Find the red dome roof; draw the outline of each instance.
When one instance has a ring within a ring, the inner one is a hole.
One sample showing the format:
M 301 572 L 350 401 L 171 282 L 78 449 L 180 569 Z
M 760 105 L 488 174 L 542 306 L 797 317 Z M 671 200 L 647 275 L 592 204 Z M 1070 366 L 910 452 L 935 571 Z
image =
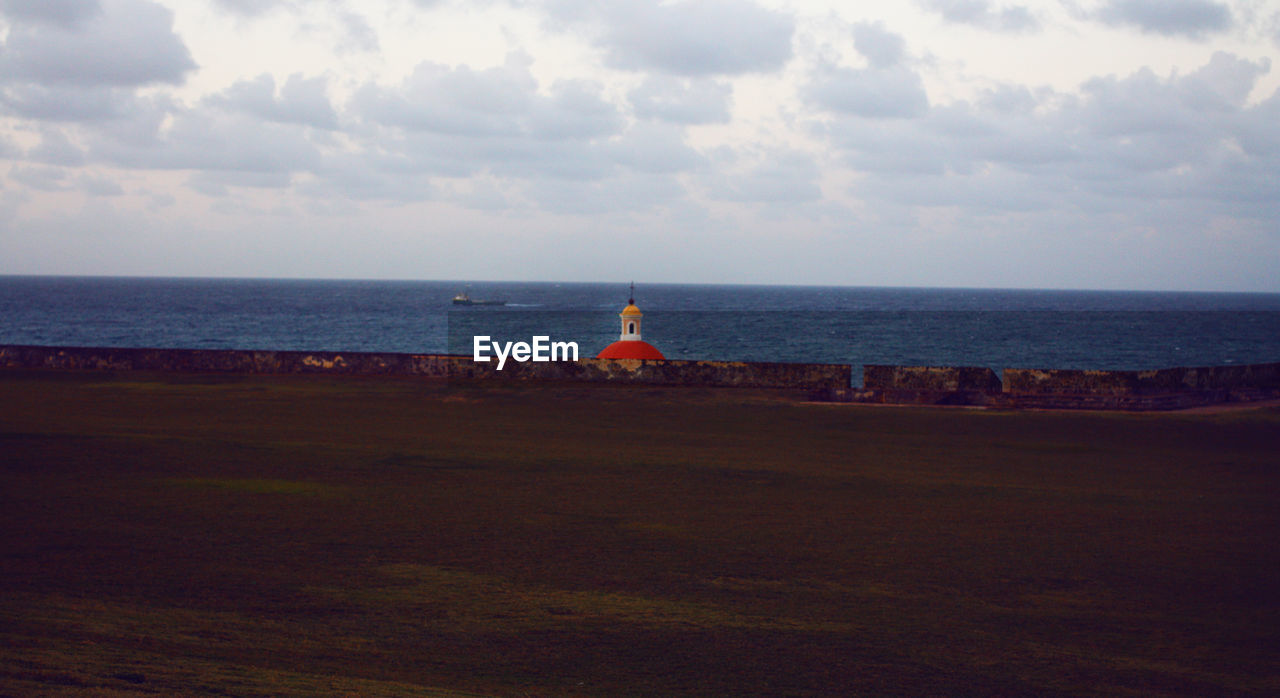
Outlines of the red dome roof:
M 596 358 L 609 359 L 634 359 L 665 360 L 664 354 L 645 341 L 634 340 L 632 341 L 615 341 L 598 354 Z

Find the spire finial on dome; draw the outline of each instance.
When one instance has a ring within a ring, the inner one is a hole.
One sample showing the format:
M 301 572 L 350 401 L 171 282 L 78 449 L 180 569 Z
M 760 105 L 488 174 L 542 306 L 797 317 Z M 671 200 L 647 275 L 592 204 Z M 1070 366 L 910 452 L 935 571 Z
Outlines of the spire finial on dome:
M 633 306 L 635 302 L 634 299 L 634 281 L 631 281 L 630 286 L 630 290 L 628 304 Z

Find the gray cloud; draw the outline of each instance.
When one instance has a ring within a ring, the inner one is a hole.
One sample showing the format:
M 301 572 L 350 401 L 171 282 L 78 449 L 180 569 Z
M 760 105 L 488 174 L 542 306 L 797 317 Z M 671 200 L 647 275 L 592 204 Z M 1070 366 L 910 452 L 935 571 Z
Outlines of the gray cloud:
M 850 114 L 822 127 L 820 131 L 842 157 L 849 167 L 857 171 L 882 175 L 907 175 L 942 174 L 946 170 L 950 155 L 947 149 L 948 141 L 926 124 L 908 121 L 876 119 Z
M 360 150 L 355 155 L 369 173 L 367 180 L 385 176 L 422 175 L 463 178 L 488 173 L 499 177 L 567 179 L 591 179 L 609 176 L 616 166 L 600 143 L 562 139 L 540 139 L 509 135 L 463 136 L 424 131 L 401 130 L 380 132 L 362 140 Z M 321 174 L 326 176 L 339 174 L 327 170 Z
M 638 123 L 632 126 L 627 132 L 605 144 L 603 148 L 611 162 L 616 163 L 627 170 L 652 174 L 670 174 L 697 169 L 705 165 L 705 159 L 685 142 L 683 129 L 667 124 Z
M 820 178 L 820 171 L 812 157 L 806 154 L 797 152 L 765 153 L 760 162 L 750 165 L 745 171 L 737 173 L 726 173 L 724 168 L 718 168 L 707 178 L 708 192 L 713 199 L 751 203 L 799 203 L 816 201 L 822 198 L 822 192 L 816 181 Z M 734 164 L 722 162 L 722 166 Z
M 573 140 L 540 141 L 528 139 L 486 139 L 467 143 L 461 161 L 499 176 L 522 179 L 593 180 L 611 176 L 617 167 L 598 143 Z
M 92 196 L 107 197 L 121 196 L 125 193 L 123 188 L 116 181 L 98 176 L 85 174 L 77 178 L 75 185 L 78 189 Z
M 1218 53 L 1204 66 L 1190 74 L 1161 77 L 1146 69 L 1122 78 L 1100 78 L 1085 83 L 1076 95 L 1009 87 L 994 90 L 971 102 L 934 106 L 914 120 L 883 120 L 847 114 L 819 129 L 852 169 L 873 175 L 857 185 L 864 195 L 911 206 L 959 206 L 973 211 L 1042 213 L 1063 209 L 1091 215 L 1152 215 L 1176 211 L 1175 219 L 1205 223 L 1214 216 L 1271 220 L 1280 204 L 1280 137 L 1272 126 L 1280 116 L 1280 93 L 1254 106 L 1246 98 L 1270 64 Z
M 23 165 L 12 167 L 8 174 L 9 178 L 30 188 L 38 190 L 51 192 L 68 190 L 71 186 L 67 181 L 67 174 L 65 169 L 60 167 Z
M 1041 24 L 1034 14 L 1025 6 L 1017 5 L 996 8 L 987 0 L 917 0 L 922 7 L 937 13 L 950 22 L 969 25 L 1002 32 L 1021 32 L 1037 30 Z
M 226 197 L 231 195 L 230 187 L 264 189 L 284 189 L 294 183 L 291 173 L 283 171 L 209 170 L 194 173 L 187 181 L 188 186 L 199 193 L 214 197 Z
M 587 81 L 559 81 L 544 94 L 528 69 L 528 60 L 515 54 L 502 66 L 477 71 L 464 66 L 453 68 L 430 63 L 420 64 L 400 86 L 389 88 L 369 84 L 358 90 L 349 105 L 371 130 L 370 150 L 380 168 L 463 177 L 485 171 L 506 176 L 580 179 L 604 176 L 617 164 L 609 158 L 607 144 L 623 132 L 624 121 L 617 107 L 603 98 L 601 85 Z
M 460 190 L 451 192 L 447 198 L 454 203 L 471 209 L 494 212 L 510 210 L 516 206 L 516 202 L 510 193 L 490 179 L 479 179 L 469 182 Z
M 380 39 L 363 15 L 347 8 L 348 3 L 343 0 L 326 0 L 331 21 L 327 23 L 302 23 L 299 27 L 302 34 L 333 29 L 337 36 L 329 36 L 335 53 L 374 52 L 380 50 Z M 266 16 L 278 10 L 302 16 L 306 10 L 318 3 L 314 0 L 214 0 L 214 5 L 226 13 L 247 21 Z M 426 7 L 434 3 L 418 2 L 421 6 Z
M 505 65 L 478 71 L 465 66 L 455 68 L 428 62 L 420 63 L 400 87 L 390 88 L 369 84 L 358 90 L 352 100 L 353 108 L 371 122 L 410 130 L 474 136 L 516 135 L 528 132 L 530 115 L 538 98 L 536 81 L 528 70 L 527 62 L 513 56 Z
M 650 76 L 641 85 L 630 92 L 628 96 L 637 117 L 648 119 L 653 119 L 682 124 L 696 124 L 727 123 L 730 119 L 729 103 L 732 95 L 732 86 L 725 82 L 707 78 L 682 78 L 667 76 Z
M 791 39 L 795 24 L 789 15 L 763 8 L 747 0 L 686 0 L 670 3 L 599 2 L 579 0 L 562 0 L 552 4 L 553 14 L 562 21 L 574 23 L 587 21 L 600 29 L 595 41 L 605 52 L 609 65 L 628 70 L 653 70 L 676 75 L 724 75 L 772 71 L 781 68 L 792 56 Z
M 905 41 L 900 35 L 887 31 L 881 22 L 869 23 L 857 23 L 852 30 L 855 48 L 865 57 L 873 68 L 881 69 L 893 67 L 902 63 L 906 56 Z
M 408 202 L 430 200 L 436 196 L 427 174 L 413 169 L 411 159 L 403 157 L 392 159 L 381 153 L 367 151 L 358 153 L 340 152 L 326 157 L 315 171 L 316 178 L 298 185 L 298 190 L 318 202 L 323 202 L 327 205 L 346 200 L 365 201 Z
M 22 150 L 17 147 L 5 134 L 0 134 L 0 158 L 12 159 L 16 159 L 22 156 Z
M 0 0 L 0 13 L 15 22 L 38 22 L 51 24 L 67 28 L 72 28 L 103 12 L 99 0 Z
M 1142 70 L 1124 79 L 1112 77 L 1093 79 L 1082 85 L 1084 99 L 1076 108 L 1076 118 L 1094 134 L 1103 137 L 1133 137 L 1153 135 L 1169 141 L 1165 146 L 1185 150 L 1214 146 L 1212 139 L 1216 132 L 1234 127 L 1237 116 L 1245 112 L 1245 102 L 1257 80 L 1268 72 L 1270 65 L 1266 59 L 1253 62 L 1218 51 L 1205 66 L 1185 76 L 1162 79 L 1149 70 Z
M 60 128 L 52 127 L 46 127 L 41 130 L 41 142 L 27 153 L 27 159 L 47 164 L 73 167 L 83 165 L 86 161 L 84 150 L 71 142 Z
M 829 63 L 821 63 L 813 70 L 811 78 L 802 91 L 802 96 L 810 103 L 835 113 L 871 118 L 909 118 L 919 116 L 927 111 L 929 104 L 921 76 L 907 65 L 906 43 L 900 35 L 890 32 L 878 23 L 857 23 L 853 29 L 853 45 L 870 65 L 864 69 L 852 69 Z
M 1234 21 L 1230 8 L 1226 4 L 1212 0 L 1161 0 L 1155 3 L 1144 0 L 1109 0 L 1097 13 L 1097 18 L 1108 24 L 1134 26 L 1145 32 L 1170 36 L 1182 35 L 1192 38 L 1200 38 L 1229 29 Z
M 589 139 L 619 133 L 622 127 L 622 118 L 616 106 L 604 100 L 601 85 L 594 82 L 579 80 L 553 82 L 549 96 L 538 95 L 530 100 L 532 107 L 528 117 L 528 133 L 536 139 Z
M 120 118 L 135 112 L 137 100 L 131 89 L 105 87 L 49 86 L 28 83 L 8 86 L 0 86 L 0 102 L 8 112 L 23 118 L 48 121 L 94 122 Z
M 277 8 L 290 5 L 288 0 L 214 0 L 214 4 L 225 11 L 234 14 L 247 17 L 255 17 L 269 12 Z
M 686 193 L 682 185 L 670 175 L 656 174 L 627 174 L 622 176 L 580 181 L 562 182 L 530 181 L 525 192 L 540 208 L 557 213 L 574 215 L 609 214 L 643 211 L 686 199 Z
M 1280 122 L 1280 89 L 1267 99 L 1245 111 L 1251 118 L 1237 120 L 1234 136 L 1240 147 L 1244 152 L 1260 160 L 1280 159 L 1280 130 L 1275 128 L 1275 124 Z
M 683 129 L 669 121 L 643 120 L 628 125 L 617 106 L 606 100 L 598 83 L 587 81 L 558 81 L 544 91 L 529 72 L 526 58 L 515 54 L 504 65 L 482 70 L 423 63 L 398 87 L 367 85 L 357 91 L 347 106 L 359 117 L 357 151 L 328 159 L 319 171 L 315 192 L 332 187 L 350 189 L 357 197 L 401 199 L 413 192 L 397 190 L 392 181 L 425 176 L 460 178 L 489 175 L 498 180 L 527 181 L 533 200 L 564 210 L 595 206 L 590 202 L 572 203 L 553 194 L 552 190 L 591 192 L 593 197 L 615 190 L 602 182 L 640 181 L 654 197 L 667 190 L 672 175 L 702 167 L 703 159 L 685 143 Z M 510 204 L 505 195 L 500 205 Z
M 356 13 L 344 10 L 338 13 L 337 20 L 346 38 L 339 48 L 346 51 L 369 52 L 379 51 L 380 44 L 377 34 L 364 17 Z
M 71 85 L 81 87 L 129 87 L 160 83 L 180 84 L 188 72 L 196 67 L 182 41 L 172 30 L 173 16 L 169 9 L 145 0 L 104 0 L 102 12 L 72 27 L 41 23 L 19 23 L 12 26 L 0 56 L 0 74 L 8 84 Z
M 84 122 L 80 124 L 85 133 L 92 133 L 100 142 L 107 141 L 129 149 L 150 149 L 162 147 L 162 131 L 172 115 L 180 114 L 187 110 L 166 96 L 159 94 L 143 98 L 133 95 L 127 104 L 128 110 L 117 117 L 93 122 Z M 90 143 L 89 139 L 82 139 L 87 147 Z
M 337 115 L 327 95 L 327 81 L 324 77 L 306 78 L 299 74 L 291 75 L 279 89 L 278 94 L 274 78 L 266 73 L 253 79 L 240 81 L 223 91 L 206 99 L 207 103 L 218 107 L 245 112 L 271 122 L 300 124 L 325 129 L 335 129 L 338 124 Z
M 90 159 L 126 168 L 173 170 L 177 169 L 218 170 L 258 173 L 285 173 L 312 170 L 318 167 L 322 158 L 320 150 L 296 127 L 262 121 L 238 114 L 202 113 L 188 110 L 171 112 L 169 126 L 151 133 L 148 139 L 125 140 L 107 132 L 101 132 L 88 148 Z
M 928 110 L 928 100 L 920 75 L 903 65 L 887 68 L 852 69 L 828 65 L 820 68 L 805 90 L 805 98 L 824 109 L 843 114 L 872 118 L 907 118 L 919 116 Z

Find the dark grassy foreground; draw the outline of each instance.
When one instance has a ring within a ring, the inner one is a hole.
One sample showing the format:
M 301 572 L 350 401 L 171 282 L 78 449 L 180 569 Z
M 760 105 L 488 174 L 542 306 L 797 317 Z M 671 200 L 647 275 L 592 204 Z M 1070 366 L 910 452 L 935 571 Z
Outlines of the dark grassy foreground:
M 9 695 L 278 694 L 428 695 L 1213 694 L 1280 693 L 1280 411 L 1269 409 L 1208 415 L 1003 413 L 798 404 L 751 393 L 588 386 L 452 389 L 409 379 L 202 376 L 0 371 L 0 693 Z

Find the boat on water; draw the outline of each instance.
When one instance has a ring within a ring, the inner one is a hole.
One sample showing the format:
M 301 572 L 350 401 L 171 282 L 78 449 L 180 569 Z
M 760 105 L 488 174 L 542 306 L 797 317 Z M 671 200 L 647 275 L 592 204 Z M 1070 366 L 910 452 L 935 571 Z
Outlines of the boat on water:
M 474 306 L 501 306 L 506 305 L 506 300 L 495 300 L 473 299 L 465 292 L 456 295 L 452 300 L 453 305 Z

